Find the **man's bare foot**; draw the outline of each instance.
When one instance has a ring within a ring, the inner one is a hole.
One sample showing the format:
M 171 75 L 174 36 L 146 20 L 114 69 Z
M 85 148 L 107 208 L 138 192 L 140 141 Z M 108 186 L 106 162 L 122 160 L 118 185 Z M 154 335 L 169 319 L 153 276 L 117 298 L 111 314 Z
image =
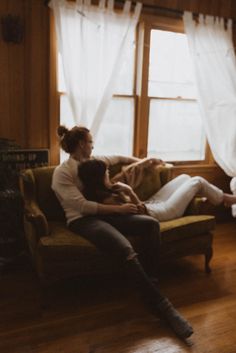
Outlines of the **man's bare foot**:
M 229 207 L 233 205 L 234 204 L 236 204 L 236 195 L 230 194 L 225 193 L 223 197 L 223 202 L 226 207 Z

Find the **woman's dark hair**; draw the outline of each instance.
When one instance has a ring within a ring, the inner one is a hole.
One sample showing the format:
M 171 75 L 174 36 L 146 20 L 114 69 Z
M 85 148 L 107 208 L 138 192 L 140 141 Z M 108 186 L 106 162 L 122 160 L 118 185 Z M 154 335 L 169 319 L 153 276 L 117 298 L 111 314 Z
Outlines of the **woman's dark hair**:
M 76 150 L 79 141 L 83 141 L 86 140 L 87 135 L 90 131 L 86 127 L 80 126 L 76 126 L 71 129 L 66 128 L 66 127 L 62 125 L 57 128 L 57 134 L 60 139 L 60 145 L 62 149 L 66 152 L 71 154 L 72 153 Z
M 78 175 L 83 184 L 83 193 L 85 197 L 89 200 L 101 202 L 113 192 L 104 185 L 104 178 L 106 171 L 107 167 L 106 163 L 100 160 L 92 159 L 83 162 L 79 165 L 78 170 Z

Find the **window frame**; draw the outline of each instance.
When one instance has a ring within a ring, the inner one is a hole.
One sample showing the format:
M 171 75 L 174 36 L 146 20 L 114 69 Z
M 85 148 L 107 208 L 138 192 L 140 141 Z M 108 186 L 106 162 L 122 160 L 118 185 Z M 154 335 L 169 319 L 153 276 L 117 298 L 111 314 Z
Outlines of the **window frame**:
M 141 87 L 137 89 L 138 103 L 139 108 L 137 114 L 136 126 L 137 126 L 135 139 L 134 152 L 136 156 L 142 158 L 147 156 L 148 141 L 149 112 L 151 99 L 166 100 L 166 97 L 154 97 L 148 96 L 148 82 L 149 68 L 150 42 L 151 30 L 163 30 L 181 33 L 185 33 L 182 18 L 161 16 L 157 16 L 143 15 L 140 22 L 138 29 L 140 39 L 138 41 L 138 45 L 141 47 L 138 52 L 139 57 L 136 61 L 141 63 L 142 68 L 135 68 L 141 70 Z M 175 165 L 200 165 L 212 163 L 213 159 L 207 139 L 206 138 L 205 154 L 205 158 L 201 160 L 174 161 L 170 160 L 169 162 Z M 172 100 L 178 100 L 185 101 L 194 99 L 180 98 L 169 98 Z

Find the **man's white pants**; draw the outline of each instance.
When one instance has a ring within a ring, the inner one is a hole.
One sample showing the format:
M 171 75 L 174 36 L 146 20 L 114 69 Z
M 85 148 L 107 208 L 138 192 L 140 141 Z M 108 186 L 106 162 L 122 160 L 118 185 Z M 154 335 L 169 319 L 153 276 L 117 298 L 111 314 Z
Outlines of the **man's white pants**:
M 148 214 L 161 221 L 165 221 L 174 219 L 183 216 L 184 213 L 187 207 L 193 198 L 197 195 L 205 197 L 214 205 L 220 204 L 223 200 L 223 191 L 215 186 L 211 184 L 203 178 L 198 176 L 194 177 L 190 177 L 189 175 L 183 174 L 173 179 L 162 187 L 159 191 L 148 199 L 145 203 Z

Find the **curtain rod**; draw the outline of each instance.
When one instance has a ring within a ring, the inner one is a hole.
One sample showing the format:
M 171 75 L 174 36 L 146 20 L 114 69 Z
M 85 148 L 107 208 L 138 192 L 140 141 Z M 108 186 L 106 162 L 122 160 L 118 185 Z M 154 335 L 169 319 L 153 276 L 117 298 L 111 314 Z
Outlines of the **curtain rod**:
M 167 8 L 150 4 L 146 4 L 141 1 L 140 2 L 142 3 L 142 8 L 152 9 L 155 10 L 166 11 L 177 14 L 182 15 L 183 13 L 183 11 L 175 9 Z M 115 0 L 115 3 L 119 3 L 121 4 L 125 3 L 125 0 Z M 49 4 L 50 0 L 44 0 L 44 5 L 47 6 Z M 138 1 L 131 1 L 131 3 L 135 5 Z
M 142 4 L 142 8 L 151 10 L 155 10 L 163 12 L 175 14 L 177 15 L 182 16 L 185 10 L 181 10 L 169 8 L 152 4 L 142 3 L 142 1 L 140 1 Z M 115 3 L 118 3 L 122 4 L 126 1 L 124 0 L 115 0 Z M 198 14 L 200 13 L 192 12 L 194 17 L 198 17 L 200 15 Z M 44 4 L 47 6 L 50 1 L 51 0 L 44 0 Z M 231 17 L 232 19 L 234 24 L 236 23 L 236 19 L 233 18 L 233 16 Z M 138 1 L 131 1 L 131 3 L 135 5 Z M 209 15 L 211 16 L 218 17 L 222 17 L 219 15 Z M 202 15 L 206 15 L 208 14 L 204 14 Z M 191 10 L 187 10 L 190 11 L 191 13 Z

